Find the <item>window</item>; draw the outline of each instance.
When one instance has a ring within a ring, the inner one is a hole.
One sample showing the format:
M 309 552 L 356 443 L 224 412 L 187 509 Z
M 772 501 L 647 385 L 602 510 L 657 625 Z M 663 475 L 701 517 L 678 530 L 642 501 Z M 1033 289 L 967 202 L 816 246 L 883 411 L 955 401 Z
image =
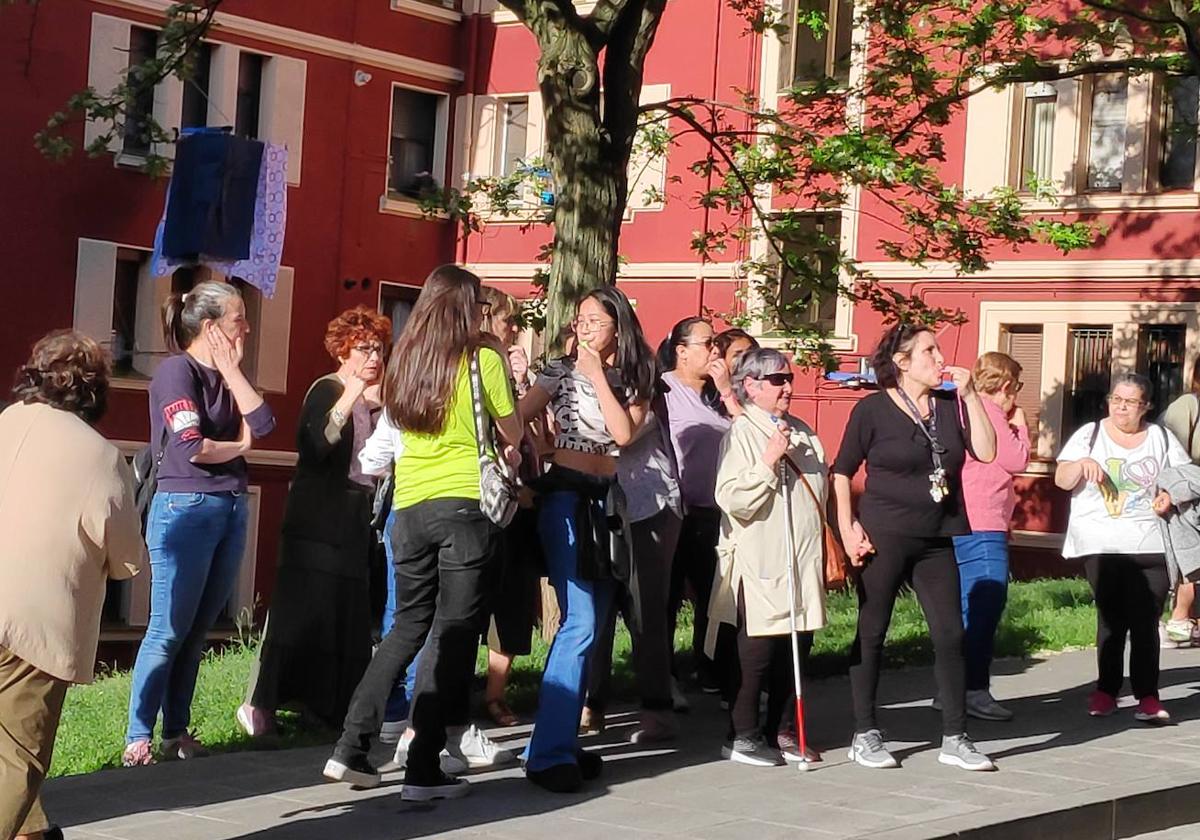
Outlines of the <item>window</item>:
M 184 81 L 183 86 L 182 101 L 181 128 L 205 126 L 208 122 L 209 98 L 212 57 L 212 44 L 201 43 L 193 51 L 192 59 L 193 65 L 191 78 Z
M 1066 391 L 1064 396 L 1063 433 L 1064 440 L 1082 425 L 1098 420 L 1106 415 L 1105 399 L 1110 387 L 1113 356 L 1113 330 L 1111 326 L 1072 326 L 1068 332 L 1068 361 Z
M 419 287 L 402 285 L 388 282 L 380 282 L 380 312 L 390 318 L 392 325 L 392 343 L 398 340 L 410 316 L 420 291 Z
M 1022 389 L 1017 396 L 1017 404 L 1024 412 L 1030 437 L 1035 449 L 1040 430 L 1043 344 L 1043 327 L 1039 325 L 1006 325 L 1002 332 L 1001 351 L 1013 358 L 1022 368 L 1021 378 Z
M 137 349 L 138 303 L 139 284 L 144 273 L 148 274 L 149 252 L 128 248 L 118 248 L 115 274 L 110 348 L 113 376 L 123 378 L 139 378 L 147 375 L 136 368 L 135 353 Z
M 1020 189 L 1028 191 L 1033 187 L 1033 180 L 1043 184 L 1051 179 L 1055 112 L 1057 108 L 1057 93 L 1054 87 L 1046 83 L 1025 84 L 1022 114 L 1021 145 L 1021 170 L 1019 174 Z
M 853 0 L 796 0 L 790 20 L 790 77 L 783 80 L 787 86 L 811 82 L 830 76 L 842 84 L 848 83 L 852 48 Z M 819 37 L 805 21 L 811 20 L 814 12 L 823 16 L 826 25 L 823 33 Z
M 781 307 L 786 307 L 789 318 L 798 318 L 821 329 L 833 330 L 836 317 L 838 296 L 833 290 L 838 282 L 840 247 L 840 213 L 797 213 L 787 217 L 786 224 L 777 229 L 786 257 L 780 266 L 779 285 L 779 298 Z M 821 288 L 813 289 L 814 284 L 818 284 Z
M 1139 327 L 1138 336 L 1137 370 L 1149 378 L 1153 387 L 1151 402 L 1156 413 L 1166 408 L 1168 404 L 1182 393 L 1185 349 L 1186 345 L 1186 327 L 1181 324 L 1147 324 Z
M 501 176 L 507 176 L 516 172 L 526 154 L 529 119 L 529 97 L 506 99 L 501 101 L 501 134 L 497 170 Z
M 238 58 L 238 75 L 236 100 L 235 133 L 239 136 L 258 140 L 260 132 L 259 122 L 261 107 L 263 74 L 265 59 L 263 55 L 242 51 Z
M 409 198 L 420 198 L 427 190 L 437 188 L 439 179 L 434 166 L 438 113 L 441 96 L 394 86 L 392 100 L 391 136 L 389 154 L 388 187 L 391 194 Z
M 1195 182 L 1198 119 L 1200 107 L 1200 80 L 1196 77 L 1169 76 L 1164 79 L 1162 100 L 1163 106 L 1161 155 L 1159 169 L 1159 185 L 1163 190 L 1180 189 L 1192 189 Z
M 1104 74 L 1096 77 L 1093 82 L 1088 143 L 1087 186 L 1088 191 L 1103 192 L 1108 191 L 1117 192 L 1121 190 L 1125 160 L 1128 89 L 1128 77 L 1124 74 Z
M 127 105 L 126 118 L 123 135 L 122 150 L 126 154 L 144 156 L 149 154 L 151 145 L 148 130 L 148 122 L 153 113 L 154 99 L 154 88 L 149 86 L 143 86 Z M 157 47 L 157 31 L 134 27 L 130 31 L 128 70 L 125 80 L 130 84 L 138 84 L 135 74 L 143 63 L 155 58 Z

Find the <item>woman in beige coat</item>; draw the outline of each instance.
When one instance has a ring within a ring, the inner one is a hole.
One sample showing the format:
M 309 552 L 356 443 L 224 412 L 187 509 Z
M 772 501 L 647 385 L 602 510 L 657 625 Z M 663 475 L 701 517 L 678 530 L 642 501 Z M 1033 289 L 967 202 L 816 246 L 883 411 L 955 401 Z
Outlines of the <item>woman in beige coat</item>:
M 713 650 L 720 622 L 736 626 L 740 681 L 730 710 L 731 731 L 721 755 L 733 761 L 754 766 L 776 766 L 801 759 L 794 732 L 781 721 L 794 704 L 790 632 L 797 632 L 803 655 L 811 648 L 813 631 L 825 626 L 822 516 L 813 496 L 824 506 L 827 495 L 827 471 L 822 443 L 805 423 L 788 415 L 793 376 L 787 359 L 776 349 L 752 349 L 740 356 L 732 377 L 734 391 L 746 411 L 735 419 L 720 448 L 715 500 L 722 513 L 719 559 L 709 613 L 708 649 Z M 796 568 L 795 575 L 796 625 L 791 627 L 785 538 L 785 503 L 791 506 Z M 761 690 L 768 690 L 767 716 L 760 729 L 758 702 Z M 781 464 L 789 470 L 790 500 L 784 500 L 780 477 Z
M 49 334 L 34 346 L 31 358 L 18 371 L 13 404 L 0 415 L 0 569 L 0 840 L 61 837 L 61 831 L 51 828 L 37 798 L 49 764 L 68 684 L 92 682 L 106 580 L 128 578 L 145 565 L 145 550 L 124 457 L 92 427 L 104 411 L 108 387 L 108 363 L 97 343 L 78 333 L 63 331 Z

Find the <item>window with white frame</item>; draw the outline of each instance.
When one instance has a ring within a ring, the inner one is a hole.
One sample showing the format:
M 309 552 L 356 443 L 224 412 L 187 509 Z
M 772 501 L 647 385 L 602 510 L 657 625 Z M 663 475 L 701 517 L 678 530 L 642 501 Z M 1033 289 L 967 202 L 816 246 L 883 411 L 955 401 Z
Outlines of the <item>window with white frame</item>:
M 1028 191 L 1036 184 L 1045 184 L 1052 176 L 1055 113 L 1057 108 L 1057 91 L 1052 85 L 1045 83 L 1025 84 L 1021 115 L 1020 135 L 1021 139 L 1019 185 L 1020 189 Z
M 499 108 L 500 126 L 498 137 L 496 172 L 503 177 L 516 173 L 526 157 L 528 141 L 530 99 L 526 96 L 518 97 L 501 99 Z
M 799 315 L 804 322 L 821 329 L 834 330 L 839 296 L 827 288 L 837 287 L 839 272 L 841 212 L 806 212 L 789 214 L 786 228 L 776 227 L 779 244 L 785 256 L 778 261 L 779 302 L 795 317 Z M 814 289 L 812 280 L 826 288 Z M 782 324 L 775 324 L 776 329 L 782 328 Z
M 397 86 L 393 87 L 392 93 L 388 175 L 388 190 L 390 195 L 401 198 L 418 199 L 429 190 L 435 189 L 440 185 L 442 174 L 438 158 L 439 128 L 444 128 L 448 96 Z
M 1158 158 L 1158 184 L 1162 190 L 1193 190 L 1196 182 L 1198 117 L 1200 109 L 1200 78 L 1193 76 L 1172 76 L 1164 77 L 1162 89 L 1161 140 Z
M 288 184 L 300 183 L 307 65 L 304 60 L 246 50 L 236 45 L 213 41 L 198 44 L 192 57 L 193 75 L 187 82 L 171 74 L 130 104 L 125 126 L 109 144 L 109 150 L 118 154 L 117 161 L 135 163 L 153 151 L 171 158 L 174 152 L 173 144 L 152 150 L 144 125 L 151 115 L 168 133 L 187 127 L 209 125 L 232 126 L 237 134 L 286 146 L 288 150 Z M 131 68 L 154 56 L 159 33 L 121 18 L 94 12 L 88 58 L 88 84 L 103 95 L 126 80 Z M 84 128 L 85 145 L 94 142 L 111 127 L 111 122 L 89 119 Z
M 1092 79 L 1087 149 L 1086 190 L 1097 192 L 1117 192 L 1121 190 L 1126 158 L 1126 137 L 1129 78 L 1125 73 L 1102 74 Z
M 251 331 L 246 343 L 243 368 L 259 388 L 276 393 L 286 391 L 290 333 L 293 269 L 281 266 L 272 299 L 239 278 L 226 278 L 206 268 L 179 268 L 168 276 L 153 276 L 149 250 L 97 240 L 79 239 L 73 325 L 111 351 L 116 386 L 143 388 L 168 352 L 161 324 L 161 310 L 169 294 L 186 292 L 204 279 L 226 279 L 241 290 Z M 272 352 L 259 352 L 268 346 Z
M 830 76 L 843 85 L 848 82 L 851 62 L 853 23 L 853 0 L 793 0 L 787 6 L 788 31 L 781 35 L 787 60 L 782 63 L 781 85 L 785 87 L 812 82 Z M 813 19 L 815 13 L 823 16 L 825 25 L 819 35 L 806 21 Z

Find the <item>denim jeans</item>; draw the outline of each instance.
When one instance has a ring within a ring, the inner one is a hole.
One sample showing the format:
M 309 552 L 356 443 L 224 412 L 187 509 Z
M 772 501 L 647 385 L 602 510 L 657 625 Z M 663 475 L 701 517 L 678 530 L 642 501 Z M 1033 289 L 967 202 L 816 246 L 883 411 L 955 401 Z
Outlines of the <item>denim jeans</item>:
M 1006 603 L 1008 584 L 1008 534 L 1000 531 L 982 531 L 954 538 L 954 550 L 959 571 L 964 632 L 964 653 L 966 672 L 966 687 L 968 691 L 988 689 L 990 684 L 990 668 L 993 657 L 995 635 Z
M 586 580 L 579 577 L 577 563 L 577 534 L 575 519 L 578 494 L 568 491 L 556 491 L 544 494 L 539 519 L 539 527 L 549 577 L 555 591 L 562 619 L 546 662 L 532 736 L 526 754 L 526 770 L 539 771 L 556 765 L 576 763 L 578 728 L 584 702 L 589 657 L 597 631 L 597 620 L 606 615 L 617 585 L 613 580 Z
M 247 496 L 240 493 L 184 493 L 158 492 L 153 498 L 147 520 L 147 542 L 151 565 L 150 615 L 148 627 L 139 649 L 133 673 L 126 743 L 151 738 L 160 709 L 163 717 L 162 738 L 182 736 L 190 724 L 190 707 L 207 634 L 232 595 L 244 554 L 247 530 Z
M 388 698 L 385 708 L 384 720 L 390 722 L 402 721 L 408 717 L 410 710 L 410 698 L 414 695 L 416 676 L 420 661 L 420 653 L 412 665 L 399 675 Z M 397 584 L 397 574 L 395 566 L 395 554 L 392 536 L 396 513 L 393 508 L 386 521 L 383 543 L 387 559 L 387 569 L 385 575 L 387 583 L 387 596 L 382 621 L 382 629 L 381 638 L 386 636 L 393 626 L 396 608 Z
M 386 701 L 400 674 L 409 667 L 428 638 L 428 648 L 418 670 L 411 718 L 416 735 L 408 751 L 406 782 L 422 784 L 440 777 L 438 754 L 445 744 L 445 725 L 468 720 L 470 687 L 478 643 L 488 612 L 488 586 L 497 530 L 480 510 L 478 500 L 445 498 L 422 502 L 396 512 L 390 536 L 394 541 L 397 594 L 393 626 L 378 648 L 351 701 L 343 731 L 333 754 L 338 760 L 349 761 L 366 754 L 383 721 Z

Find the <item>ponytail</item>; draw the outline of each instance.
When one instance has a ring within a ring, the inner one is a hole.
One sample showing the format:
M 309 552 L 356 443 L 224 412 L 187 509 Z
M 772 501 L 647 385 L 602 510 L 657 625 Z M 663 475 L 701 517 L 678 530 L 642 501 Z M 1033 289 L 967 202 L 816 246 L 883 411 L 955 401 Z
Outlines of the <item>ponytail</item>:
M 224 315 L 227 303 L 232 297 L 241 297 L 237 287 L 222 281 L 206 281 L 196 285 L 187 293 L 172 293 L 163 304 L 162 317 L 164 337 L 168 348 L 173 354 L 185 351 L 199 335 L 203 321 L 218 319 Z

